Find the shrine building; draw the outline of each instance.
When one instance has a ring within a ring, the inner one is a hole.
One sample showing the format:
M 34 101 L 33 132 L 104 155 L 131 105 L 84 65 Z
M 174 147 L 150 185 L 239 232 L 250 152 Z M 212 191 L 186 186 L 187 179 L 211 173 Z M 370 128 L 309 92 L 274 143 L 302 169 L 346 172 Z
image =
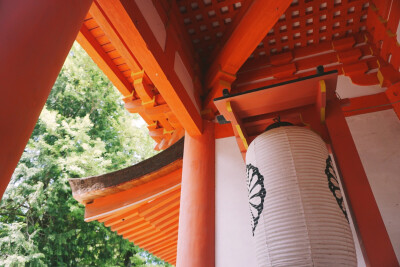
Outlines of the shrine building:
M 73 197 L 85 206 L 85 221 L 99 221 L 113 231 L 168 263 L 179 267 L 306 266 L 399 266 L 400 248 L 400 0 L 108 0 L 32 1 L 13 0 L 0 3 L 0 123 L 0 197 L 6 188 L 71 46 L 76 39 L 121 94 L 126 110 L 141 115 L 156 145 L 157 155 L 130 167 L 94 177 L 70 179 Z

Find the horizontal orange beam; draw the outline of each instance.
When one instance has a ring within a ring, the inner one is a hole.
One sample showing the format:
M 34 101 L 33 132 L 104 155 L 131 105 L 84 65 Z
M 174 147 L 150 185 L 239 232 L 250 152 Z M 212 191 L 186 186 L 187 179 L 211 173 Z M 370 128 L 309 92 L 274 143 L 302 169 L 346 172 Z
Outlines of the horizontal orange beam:
M 389 109 L 393 108 L 385 93 L 380 93 L 378 94 L 370 95 L 352 98 L 348 100 L 348 105 L 342 106 L 342 110 L 345 117 L 363 114 L 380 111 Z
M 370 95 L 341 100 L 341 104 L 343 113 L 345 117 L 348 117 L 357 115 L 370 113 L 384 110 L 393 109 L 393 106 L 387 98 L 386 93 L 380 93 L 378 94 Z M 252 135 L 254 131 L 258 133 L 261 131 L 254 129 L 259 128 L 264 129 L 266 124 L 271 123 L 272 119 L 277 117 L 277 113 L 269 113 L 263 115 L 249 118 L 245 119 L 244 126 L 249 135 L 251 135 L 250 142 L 256 137 Z M 216 138 L 222 138 L 234 136 L 231 123 L 225 124 L 216 124 Z M 287 114 L 284 112 L 279 113 L 281 117 L 290 114 L 291 112 L 296 113 L 300 113 L 300 110 L 296 111 L 291 110 Z
M 330 66 L 325 68 L 325 71 L 338 70 L 339 73 L 350 77 L 353 83 L 360 85 L 373 85 L 379 83 L 376 73 L 363 73 L 374 68 L 378 68 L 377 57 L 371 54 L 370 44 L 366 43 L 357 43 L 358 46 L 354 48 L 345 48 L 345 50 L 334 50 L 334 42 L 329 43 L 322 43 L 307 50 L 300 48 L 296 49 L 288 56 L 284 54 L 273 56 L 270 62 L 256 60 L 251 64 L 244 66 L 238 74 L 238 77 L 233 86 L 235 91 L 245 91 L 256 88 L 290 80 L 315 74 L 315 68 L 320 65 Z M 342 40 L 351 46 L 355 44 L 354 37 L 349 37 Z M 274 59 L 279 62 L 274 64 Z M 284 59 L 286 60 L 279 60 L 279 58 Z

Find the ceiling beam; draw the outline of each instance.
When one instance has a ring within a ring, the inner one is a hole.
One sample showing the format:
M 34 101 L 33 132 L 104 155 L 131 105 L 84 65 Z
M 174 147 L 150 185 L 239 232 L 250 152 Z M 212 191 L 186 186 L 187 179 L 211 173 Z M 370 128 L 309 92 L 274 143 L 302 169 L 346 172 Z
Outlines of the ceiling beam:
M 185 52 L 182 44 L 174 27 L 170 25 L 165 20 L 166 14 L 162 14 L 152 1 L 142 0 L 129 1 L 127 0 L 98 0 L 94 3 L 107 20 L 102 20 L 102 22 L 98 22 L 110 39 L 114 44 L 113 38 L 119 38 L 114 42 L 122 42 L 129 51 L 134 57 L 163 97 L 173 112 L 178 118 L 182 126 L 189 134 L 193 136 L 201 134 L 202 128 L 202 122 L 200 114 L 200 108 L 201 104 L 197 86 L 193 82 L 196 75 L 191 64 L 192 60 L 189 55 Z M 108 29 L 118 29 L 118 34 L 108 34 Z M 95 20 L 97 16 L 93 13 Z
M 239 21 L 231 35 L 212 64 L 206 76 L 206 89 L 211 89 L 206 99 L 205 104 L 206 107 L 210 107 L 214 98 L 222 95 L 221 87 L 219 86 L 214 87 L 221 75 L 225 75 L 235 76 L 237 72 L 253 52 L 262 40 L 286 10 L 289 6 L 292 0 L 283 0 L 279 1 L 275 0 L 254 0 L 241 20 Z
M 325 71 L 337 70 L 339 74 L 342 74 L 350 78 L 353 83 L 362 86 L 366 86 L 379 84 L 377 73 L 372 71 L 380 66 L 377 63 L 378 58 L 372 51 L 371 44 L 365 41 L 357 42 L 353 36 L 336 41 L 321 43 L 311 47 L 301 48 L 297 48 L 289 52 L 271 56 L 267 59 L 254 59 L 250 64 L 246 63 L 237 74 L 237 78 L 232 86 L 235 92 L 245 91 L 303 77 L 309 76 L 315 74 L 316 68 L 320 65 L 325 66 Z

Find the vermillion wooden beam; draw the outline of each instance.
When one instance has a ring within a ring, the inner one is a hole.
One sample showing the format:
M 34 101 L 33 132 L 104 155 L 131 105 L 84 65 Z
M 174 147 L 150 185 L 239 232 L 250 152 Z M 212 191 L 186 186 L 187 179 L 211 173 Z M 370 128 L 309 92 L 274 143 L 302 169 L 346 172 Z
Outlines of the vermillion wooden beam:
M 127 235 L 132 233 L 137 229 L 142 229 L 149 226 L 149 222 L 142 220 L 144 221 L 139 221 L 133 225 L 128 225 L 124 228 L 122 228 L 119 230 L 117 230 L 118 235 L 120 235 L 124 237 L 125 238 L 127 238 Z
M 174 212 L 175 210 L 179 210 L 179 200 L 176 201 L 170 205 L 166 205 L 146 215 L 145 218 L 152 221 L 154 224 L 161 219 L 166 218 L 170 216 L 170 213 Z
M 163 240 L 159 242 L 157 241 L 153 242 L 153 244 L 149 246 L 146 246 L 146 249 L 152 251 L 157 249 L 162 246 L 164 246 L 164 249 L 160 252 L 157 253 L 157 256 L 161 258 L 165 258 L 163 257 L 168 256 L 173 252 L 176 256 L 177 248 L 177 228 L 175 231 L 170 234 L 169 235 L 168 239 Z M 169 245 L 169 249 L 168 247 Z
M 179 220 L 179 216 L 176 216 L 172 218 L 169 218 L 156 226 L 162 231 L 168 232 L 172 229 L 173 229 L 175 225 L 178 225 Z
M 215 138 L 217 139 L 229 137 L 234 135 L 234 133 L 231 124 L 222 124 L 216 123 L 215 126 Z
M 156 218 L 155 217 L 154 222 L 157 226 L 158 225 L 162 223 L 162 225 L 165 225 L 164 221 L 165 222 L 168 218 L 168 220 L 179 214 L 179 205 L 170 210 L 169 211 L 165 216 Z
M 143 217 L 139 216 L 136 216 L 136 217 L 124 220 L 124 221 L 111 227 L 112 232 L 113 231 L 117 231 L 119 235 L 122 235 L 135 229 L 136 228 L 142 227 L 142 226 L 147 224 Z
M 311 75 L 315 73 L 315 68 L 320 65 L 327 66 L 324 71 L 337 70 L 339 73 L 349 77 L 354 84 L 365 86 L 379 84 L 377 73 L 363 73 L 378 68 L 377 57 L 372 54 L 370 44 L 366 42 L 356 43 L 355 37 L 347 37 L 330 43 L 321 43 L 312 47 L 294 49 L 293 52 L 271 56 L 267 61 L 258 59 L 244 66 L 237 75 L 237 79 L 234 84 L 234 90 L 244 91 L 281 82 Z
M 349 201 L 352 216 L 356 226 L 356 230 L 360 240 L 361 246 L 367 266 L 399 266 L 398 262 L 379 210 L 362 164 L 348 126 L 342 111 L 338 100 L 332 100 L 327 103 L 326 123 L 336 161 L 338 164 L 347 198 Z
M 132 1 L 124 0 L 97 0 L 98 7 L 107 19 L 108 28 L 113 28 L 118 29 L 118 38 L 125 43 L 130 52 L 136 59 L 165 100 L 175 115 L 179 114 L 178 118 L 185 130 L 191 135 L 200 135 L 202 131 L 202 123 L 199 106 L 200 101 L 195 91 L 193 81 L 193 70 L 189 67 L 184 53 L 178 49 L 181 45 L 174 35 L 172 27 L 166 28 L 161 19 L 160 15 L 151 1 L 143 0 Z M 104 27 L 100 24 L 107 34 L 107 25 Z M 112 42 L 115 37 L 109 36 Z
M 151 238 L 140 240 L 142 241 L 136 243 L 139 244 L 142 246 L 147 247 L 147 249 L 151 250 L 155 248 L 159 244 L 166 243 L 170 241 L 171 239 L 176 238 L 177 238 L 178 230 L 178 225 L 175 226 L 175 227 L 168 232 L 163 232 L 159 234 L 161 235 L 156 237 L 149 239 Z
M 234 76 L 240 68 L 278 20 L 289 6 L 292 0 L 283 0 L 279 1 L 273 0 L 254 0 L 248 9 L 213 63 L 207 74 L 207 80 L 206 85 L 208 89 L 213 87 L 220 72 L 226 73 Z M 211 102 L 215 98 L 221 96 L 222 92 L 213 88 L 207 97 L 206 106 L 213 105 Z
M 133 90 L 133 87 L 107 54 L 95 38 L 89 31 L 85 25 L 83 24 L 78 35 L 76 39 L 82 47 L 89 55 L 92 59 L 110 80 L 116 88 L 120 91 L 122 95 L 127 96 L 131 94 Z
M 160 257 L 164 258 L 174 256 L 176 256 L 176 240 L 175 243 L 171 243 L 170 246 L 170 248 L 166 248 L 163 252 L 164 253 L 159 254 L 160 256 Z
M 129 230 L 124 230 L 125 233 L 123 233 L 124 237 L 127 238 L 134 240 L 136 242 L 140 241 L 144 239 L 150 239 L 154 238 L 154 234 L 158 234 L 162 235 L 164 232 L 169 230 L 172 228 L 177 227 L 177 222 L 173 221 L 173 219 L 168 220 L 168 225 L 165 227 L 160 227 L 160 226 L 153 223 L 153 221 L 149 220 L 146 219 L 145 223 L 139 225 L 135 225 L 130 227 Z M 122 230 L 121 233 L 119 230 L 118 234 L 122 234 Z
M 121 223 L 125 222 L 129 219 L 137 219 L 138 217 L 138 212 L 136 211 L 131 211 L 126 213 L 125 213 L 115 218 L 105 221 L 104 224 L 106 227 L 115 226 L 116 226 Z M 114 229 L 111 230 L 115 231 L 114 230 Z
M 152 235 L 155 233 L 159 233 L 160 232 L 159 229 L 155 228 L 149 221 L 144 221 L 144 223 L 140 225 L 133 227 L 132 228 L 129 232 L 127 232 L 122 236 L 125 238 L 130 239 L 137 238 L 141 238 L 145 236 Z
M 392 105 L 388 99 L 387 95 L 386 97 L 387 89 L 386 93 L 379 93 L 377 94 L 358 97 L 347 99 L 341 100 L 349 103 L 342 105 L 342 110 L 345 117 L 380 111 L 395 108 L 395 104 Z M 396 101 L 391 101 L 392 103 Z
M 170 257 L 165 258 L 165 261 L 171 263 L 173 265 L 177 264 L 176 263 L 176 255 L 177 254 L 173 255 Z
M 176 255 L 177 245 L 177 231 L 174 233 L 175 235 L 176 236 L 169 239 L 164 242 L 161 242 L 150 247 L 150 250 L 159 257 L 165 258 L 165 256 L 170 255 L 171 251 L 172 252 Z
M 173 212 L 174 214 L 174 216 L 171 216 L 166 218 L 158 223 L 157 226 L 158 227 L 163 231 L 168 231 L 175 223 L 178 224 L 179 216 L 179 208 Z
M 394 110 L 398 118 L 400 119 L 400 82 L 399 82 L 395 84 L 394 84 L 389 87 L 388 88 L 385 93 L 386 93 L 387 98 L 389 99 L 392 104 Z
M 33 0 L 15 0 L 13 1 L 2 1 L 0 11 L 0 33 L 2 37 L 0 43 L 0 147 L 0 199 L 3 194 L 18 163 L 52 87 L 84 20 L 86 14 L 93 0 L 56 1 L 50 0 L 37 1 Z
M 174 205 L 177 202 L 179 202 L 180 196 L 180 189 L 179 187 L 179 191 L 174 191 L 167 195 L 153 201 L 146 205 L 139 208 L 139 213 L 140 211 L 141 216 L 145 216 L 149 215 L 153 213 L 153 211 L 157 211 L 160 207 L 161 208 L 165 207 L 165 205 L 170 206 Z
M 132 72 L 138 72 L 142 70 L 140 66 L 131 52 L 124 41 L 119 38 L 119 33 L 114 26 L 110 23 L 108 18 L 99 5 L 98 1 L 94 1 L 91 7 L 89 12 L 104 32 L 107 37 L 111 40 L 113 45 L 121 56 L 123 57 Z
M 172 220 L 166 227 L 160 228 L 156 227 L 157 231 L 153 233 L 151 231 L 147 232 L 145 231 L 142 233 L 137 230 L 133 230 L 125 235 L 123 236 L 136 243 L 137 242 L 141 242 L 141 243 L 149 241 L 154 241 L 152 240 L 158 239 L 171 232 L 176 230 L 178 226 L 178 221 L 176 220 Z
M 161 245 L 156 248 L 154 248 L 153 253 L 158 254 L 156 253 L 164 253 L 166 254 L 172 252 L 170 251 L 175 251 L 176 254 L 177 239 L 173 240 L 171 240 L 171 241 L 165 244 Z M 162 254 L 160 254 L 161 257 Z
M 144 246 L 146 241 L 150 240 L 159 239 L 163 238 L 165 235 L 165 233 L 156 228 L 152 229 L 149 228 L 148 231 L 136 231 L 129 234 L 123 237 L 126 238 L 138 245 L 143 246 Z
M 143 219 L 145 218 L 141 217 L 137 217 L 132 220 L 127 220 L 127 222 L 126 224 L 122 224 L 117 227 L 114 227 L 114 225 L 111 229 L 112 231 L 116 231 L 119 235 L 123 235 L 125 236 L 129 233 L 133 232 L 138 229 L 143 229 L 149 226 L 149 222 Z

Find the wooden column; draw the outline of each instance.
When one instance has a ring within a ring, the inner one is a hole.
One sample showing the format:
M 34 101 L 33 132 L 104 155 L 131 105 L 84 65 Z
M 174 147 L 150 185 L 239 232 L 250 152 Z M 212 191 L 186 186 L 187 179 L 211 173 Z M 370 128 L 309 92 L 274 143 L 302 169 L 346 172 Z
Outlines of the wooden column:
M 186 134 L 185 137 L 181 192 L 177 256 L 177 267 L 213 267 L 215 264 L 215 168 L 215 148 L 214 127 L 213 122 L 203 121 L 204 132 L 201 136 L 192 137 Z
M 38 1 L 30 0 L 1 1 L 0 16 L 1 20 L 0 27 L 0 132 L 0 198 L 1 198 L 33 130 L 36 122 L 67 55 L 75 39 L 93 0 L 74 0 L 64 1 L 44 0 Z
M 326 111 L 326 124 L 331 141 L 333 151 L 341 174 L 343 186 L 346 193 L 358 236 L 361 243 L 361 246 L 367 266 L 399 266 L 398 262 L 386 229 L 369 183 L 348 126 L 340 106 L 339 101 L 333 100 L 328 103 Z

